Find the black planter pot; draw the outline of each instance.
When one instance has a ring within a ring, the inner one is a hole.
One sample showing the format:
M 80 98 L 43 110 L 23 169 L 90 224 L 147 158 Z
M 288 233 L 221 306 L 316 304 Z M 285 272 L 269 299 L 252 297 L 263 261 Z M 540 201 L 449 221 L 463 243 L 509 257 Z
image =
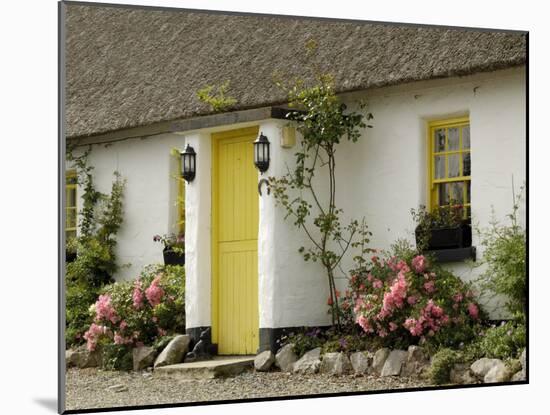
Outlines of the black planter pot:
M 164 263 L 166 265 L 184 265 L 185 263 L 185 254 L 180 254 L 175 252 L 171 249 L 166 247 L 163 251 Z
M 427 250 L 435 250 L 459 248 L 467 247 L 471 246 L 472 236 L 471 231 L 471 227 L 469 223 L 463 223 L 462 225 L 454 227 L 431 229 L 429 237 Z M 417 246 L 420 242 L 421 233 L 417 227 L 415 234 Z
M 76 260 L 77 254 L 76 252 L 71 252 L 66 250 L 66 262 L 69 263 L 74 262 L 72 261 Z

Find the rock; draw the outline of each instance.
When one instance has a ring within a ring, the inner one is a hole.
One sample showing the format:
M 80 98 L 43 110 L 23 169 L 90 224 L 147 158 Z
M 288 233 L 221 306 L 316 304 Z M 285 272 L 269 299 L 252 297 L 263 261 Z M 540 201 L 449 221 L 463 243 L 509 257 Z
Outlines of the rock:
M 102 350 L 98 349 L 95 350 L 91 352 L 87 352 L 88 354 L 88 360 L 86 363 L 84 367 L 98 367 L 102 366 L 102 362 L 103 358 Z
M 275 365 L 279 368 L 284 372 L 292 372 L 294 363 L 297 361 L 297 357 L 293 350 L 293 344 L 287 344 L 281 348 L 278 352 L 275 357 Z
M 510 359 L 510 360 L 506 362 L 506 364 L 511 373 L 514 374 L 517 372 L 522 370 L 522 366 L 520 360 L 518 359 Z
M 462 383 L 465 384 L 472 384 L 479 383 L 478 379 L 472 375 L 471 371 L 469 370 L 468 370 L 463 374 L 462 379 Z
M 521 353 L 519 360 L 517 359 L 511 360 L 508 365 L 510 372 L 515 374 L 511 377 L 511 381 L 526 381 L 526 372 L 525 349 Z
M 408 352 L 401 350 L 392 350 L 385 362 L 383 368 L 381 372 L 381 377 L 390 376 L 399 376 L 401 372 L 403 366 L 407 358 Z
M 499 359 L 482 358 L 473 363 L 470 368 L 473 375 L 478 379 L 483 379 L 484 383 L 504 382 L 509 380 L 513 372 Z
M 128 391 L 128 387 L 122 384 L 116 384 L 118 385 L 113 385 L 107 388 L 108 391 L 117 392 L 117 393 L 122 392 Z
M 293 368 L 293 373 L 312 374 L 317 373 L 321 364 L 320 355 L 321 350 L 320 346 L 305 353 L 299 360 L 294 363 Z
M 524 348 L 520 356 L 520 360 L 523 372 L 526 373 L 527 366 L 526 365 L 526 349 Z
M 350 360 L 347 355 L 341 352 L 340 353 L 336 352 L 337 353 L 328 353 L 324 355 L 321 364 L 319 371 L 323 373 L 334 375 L 341 375 L 346 374 L 351 372 L 353 368 L 352 367 Z
M 484 383 L 488 383 L 505 382 L 510 379 L 512 374 L 510 370 L 503 362 L 499 360 L 500 363 L 495 364 L 487 373 L 484 377 Z
M 512 376 L 511 381 L 516 382 L 521 381 L 525 381 L 526 379 L 526 375 L 524 371 L 522 370 L 521 370 L 517 372 Z
M 275 361 L 275 355 L 269 350 L 262 352 L 257 355 L 254 360 L 254 364 L 255 370 L 261 372 L 268 371 L 271 367 Z
M 146 368 L 152 366 L 155 360 L 156 354 L 155 350 L 151 347 L 144 346 L 140 347 L 133 348 L 133 367 L 134 371 L 138 371 Z
M 451 369 L 449 379 L 450 377 L 450 382 L 454 384 L 461 384 L 466 383 L 465 381 L 467 380 L 465 376 L 467 375 L 471 378 L 469 374 L 470 368 L 468 364 L 462 363 L 458 363 L 460 364 L 455 364 Z
M 86 349 L 86 346 L 82 345 L 84 346 L 80 346 L 75 350 L 67 350 L 65 355 L 66 359 L 66 366 L 69 367 L 88 368 L 101 366 L 102 360 L 102 354 L 99 348 L 91 352 Z
M 76 351 L 72 349 L 69 349 L 65 351 L 65 355 L 66 367 L 72 367 L 76 366 L 77 354 L 77 352 Z
M 388 348 L 382 348 L 378 350 L 377 350 L 374 355 L 372 365 L 373 372 L 379 375 L 380 375 L 386 360 L 390 352 Z
M 494 367 L 498 365 L 504 365 L 504 363 L 498 359 L 482 358 L 475 361 L 470 367 L 471 372 L 476 378 L 480 379 L 484 379 L 485 375 Z
M 350 361 L 354 371 L 357 374 L 368 374 L 372 367 L 373 355 L 367 352 L 354 352 L 350 357 Z
M 401 376 L 420 376 L 424 370 L 428 367 L 430 363 L 429 358 L 422 348 L 422 347 L 411 345 L 413 346 L 409 346 L 407 353 L 407 357 L 402 369 Z
M 190 339 L 189 335 L 178 335 L 168 343 L 168 344 L 157 357 L 154 363 L 154 368 L 180 363 L 183 359 L 188 350 Z

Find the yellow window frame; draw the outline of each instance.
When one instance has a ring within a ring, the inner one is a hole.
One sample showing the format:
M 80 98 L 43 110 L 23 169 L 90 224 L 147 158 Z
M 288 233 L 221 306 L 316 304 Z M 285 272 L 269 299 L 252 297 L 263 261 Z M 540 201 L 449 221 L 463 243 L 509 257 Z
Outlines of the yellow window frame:
M 65 193 L 66 197 L 65 206 L 66 217 L 65 228 L 66 239 L 72 236 L 76 236 L 77 228 L 77 174 L 76 170 L 70 170 L 66 172 Z M 74 205 L 68 203 L 70 202 L 69 194 L 74 191 Z M 70 224 L 70 218 L 74 217 L 74 222 Z
M 428 123 L 427 145 L 428 153 L 428 204 L 431 211 L 441 206 L 448 206 L 446 205 L 441 205 L 439 199 L 438 186 L 443 184 L 457 182 L 464 182 L 460 199 L 464 208 L 465 216 L 471 209 L 471 193 L 470 196 L 470 201 L 467 201 L 467 188 L 471 181 L 471 164 L 470 166 L 470 175 L 464 175 L 464 154 L 471 154 L 471 128 L 470 131 L 470 147 L 466 149 L 463 146 L 463 127 L 470 127 L 470 121 L 468 116 L 464 117 L 433 121 Z M 455 177 L 449 177 L 449 156 L 459 154 L 459 175 Z M 459 145 L 457 150 L 449 150 L 449 129 L 458 127 L 459 135 Z M 444 172 L 444 178 L 435 178 L 435 160 L 437 156 L 443 156 L 445 161 Z M 436 151 L 435 146 L 435 132 L 442 129 L 445 131 L 445 140 L 444 151 Z

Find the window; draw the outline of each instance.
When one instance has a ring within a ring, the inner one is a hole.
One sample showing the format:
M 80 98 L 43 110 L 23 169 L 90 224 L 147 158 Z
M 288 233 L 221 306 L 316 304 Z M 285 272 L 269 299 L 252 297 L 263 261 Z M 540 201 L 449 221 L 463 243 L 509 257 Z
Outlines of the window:
M 72 237 L 76 237 L 77 229 L 77 176 L 76 171 L 72 170 L 66 173 L 66 183 L 65 187 L 66 197 L 66 218 L 65 231 L 67 240 Z
M 465 218 L 469 218 L 471 214 L 471 202 L 470 198 L 471 180 L 470 135 L 470 126 L 468 117 L 438 121 L 429 123 L 429 163 L 430 193 L 430 209 L 457 204 L 463 204 Z

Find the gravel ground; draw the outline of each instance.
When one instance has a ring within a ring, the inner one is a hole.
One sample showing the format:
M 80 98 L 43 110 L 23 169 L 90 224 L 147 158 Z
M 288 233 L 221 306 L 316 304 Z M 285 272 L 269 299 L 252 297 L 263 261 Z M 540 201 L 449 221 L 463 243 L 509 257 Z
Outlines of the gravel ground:
M 79 409 L 172 403 L 271 397 L 280 396 L 379 390 L 429 386 L 423 380 L 399 377 L 348 376 L 336 377 L 318 374 L 314 375 L 301 375 L 278 372 L 256 373 L 251 370 L 235 377 L 206 380 L 186 380 L 164 377 L 156 377 L 147 372 L 113 372 L 94 369 L 69 369 L 66 373 L 66 409 Z

